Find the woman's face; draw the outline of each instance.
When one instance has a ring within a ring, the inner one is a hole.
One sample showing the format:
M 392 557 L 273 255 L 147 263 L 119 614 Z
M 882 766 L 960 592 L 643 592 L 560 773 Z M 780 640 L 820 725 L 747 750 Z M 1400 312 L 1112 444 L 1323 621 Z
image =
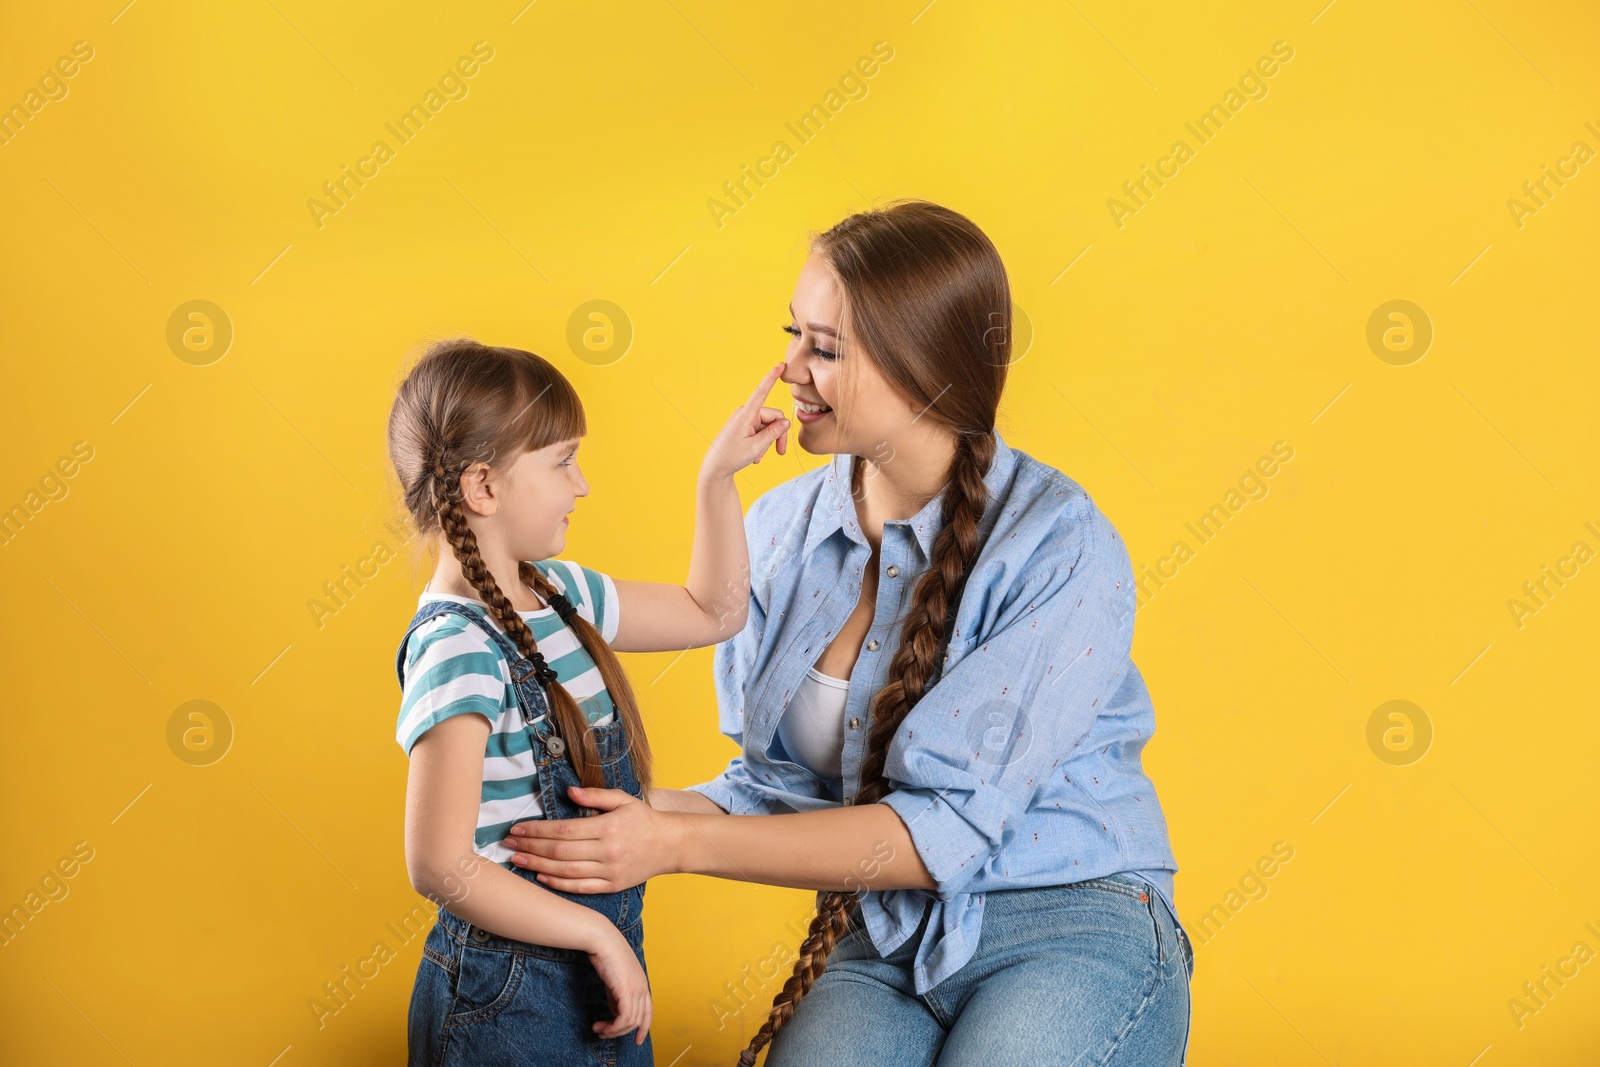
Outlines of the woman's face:
M 842 293 L 835 275 L 822 256 L 813 252 L 801 269 L 790 307 L 791 321 L 784 329 L 791 334 L 782 380 L 790 385 L 796 404 L 799 446 L 813 454 L 834 453 L 873 456 L 880 453 L 884 444 L 895 439 L 916 417 L 908 399 L 896 391 L 851 336 L 844 324 Z M 819 414 L 808 413 L 808 405 L 820 405 L 829 409 Z

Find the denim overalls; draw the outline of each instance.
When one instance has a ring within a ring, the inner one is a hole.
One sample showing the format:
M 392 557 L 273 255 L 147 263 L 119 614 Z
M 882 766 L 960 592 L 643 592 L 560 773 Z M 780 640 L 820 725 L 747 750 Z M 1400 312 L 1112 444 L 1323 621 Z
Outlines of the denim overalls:
M 503 937 L 464 921 L 440 905 L 437 922 L 427 935 L 410 1003 L 408 1026 L 409 1067 L 510 1064 L 561 1067 L 578 1064 L 653 1065 L 652 1039 L 636 1046 L 634 1032 L 614 1038 L 597 1038 L 591 1024 L 614 1017 L 603 984 L 584 950 L 536 945 Z M 453 602 L 436 601 L 419 608 L 400 644 L 396 665 L 402 688 L 409 635 L 422 623 L 443 613 L 458 613 L 489 634 L 507 660 L 525 718 L 545 716 L 549 709 L 533 665 L 483 612 Z M 574 804 L 566 789 L 580 783 L 551 722 L 547 719 L 527 728 L 536 758 L 539 795 L 545 819 L 582 817 L 592 811 Z M 543 890 L 600 912 L 621 931 L 644 967 L 642 911 L 644 884 L 611 894 L 574 894 L 539 886 Z M 592 728 L 606 786 L 643 798 L 619 714 L 608 724 Z M 533 872 L 513 865 L 511 872 L 537 885 Z

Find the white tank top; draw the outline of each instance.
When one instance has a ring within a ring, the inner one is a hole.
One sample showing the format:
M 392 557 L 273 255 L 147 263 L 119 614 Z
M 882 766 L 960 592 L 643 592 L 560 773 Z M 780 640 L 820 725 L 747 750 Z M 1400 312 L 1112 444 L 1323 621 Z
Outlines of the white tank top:
M 844 714 L 848 697 L 849 681 L 825 675 L 812 666 L 797 688 L 794 696 L 780 718 L 777 731 L 784 748 L 800 763 L 825 780 L 841 778 L 844 734 Z

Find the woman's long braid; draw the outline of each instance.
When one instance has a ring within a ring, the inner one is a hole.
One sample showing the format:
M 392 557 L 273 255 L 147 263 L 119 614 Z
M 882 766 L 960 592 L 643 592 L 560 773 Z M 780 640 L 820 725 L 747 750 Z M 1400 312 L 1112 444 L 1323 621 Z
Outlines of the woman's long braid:
M 468 524 L 460 506 L 460 477 L 467 464 L 454 467 L 446 464 L 442 453 L 435 456 L 432 468 L 433 498 L 441 529 L 461 566 L 463 573 L 524 657 L 533 657 L 538 651 L 534 635 L 501 589 L 481 557 L 475 535 Z M 570 694 L 557 682 L 547 686 L 546 692 L 552 721 L 558 734 L 565 742 L 568 756 L 580 781 L 585 787 L 602 788 L 605 784 L 597 749 L 586 718 Z
M 923 694 L 937 667 L 936 658 L 953 600 L 977 554 L 979 525 L 987 503 L 987 489 L 983 480 L 993 456 L 993 436 L 976 439 L 959 436 L 953 464 L 951 489 L 946 493 L 944 523 L 934 542 L 932 564 L 919 580 L 902 627 L 902 639 L 891 662 L 888 684 L 875 695 L 860 786 L 854 804 L 876 803 L 890 791 L 883 774 L 889 747 L 902 721 Z
M 876 803 L 890 791 L 884 772 L 889 746 L 911 707 L 922 697 L 933 675 L 949 610 L 979 549 L 979 524 L 989 499 L 984 479 L 995 451 L 992 432 L 980 436 L 958 435 L 950 486 L 944 494 L 943 527 L 935 539 L 931 565 L 918 581 L 884 685 L 873 698 L 867 748 L 853 805 Z M 740 1067 L 754 1067 L 758 1053 L 793 1016 L 798 1003 L 825 969 L 828 956 L 847 929 L 849 909 L 858 895 L 856 891 L 831 891 L 824 894 L 799 951 L 793 973 L 776 996 L 768 1016 L 738 1060 Z

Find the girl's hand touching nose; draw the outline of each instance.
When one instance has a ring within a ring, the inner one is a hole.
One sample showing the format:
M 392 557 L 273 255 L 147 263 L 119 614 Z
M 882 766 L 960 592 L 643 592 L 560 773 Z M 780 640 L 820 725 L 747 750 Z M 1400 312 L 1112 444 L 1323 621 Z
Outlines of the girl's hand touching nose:
M 753 394 L 732 416 L 713 441 L 702 467 L 702 474 L 730 477 L 745 466 L 758 462 L 775 441 L 778 454 L 785 454 L 789 420 L 779 409 L 762 404 L 786 364 L 779 362 L 763 379 Z

